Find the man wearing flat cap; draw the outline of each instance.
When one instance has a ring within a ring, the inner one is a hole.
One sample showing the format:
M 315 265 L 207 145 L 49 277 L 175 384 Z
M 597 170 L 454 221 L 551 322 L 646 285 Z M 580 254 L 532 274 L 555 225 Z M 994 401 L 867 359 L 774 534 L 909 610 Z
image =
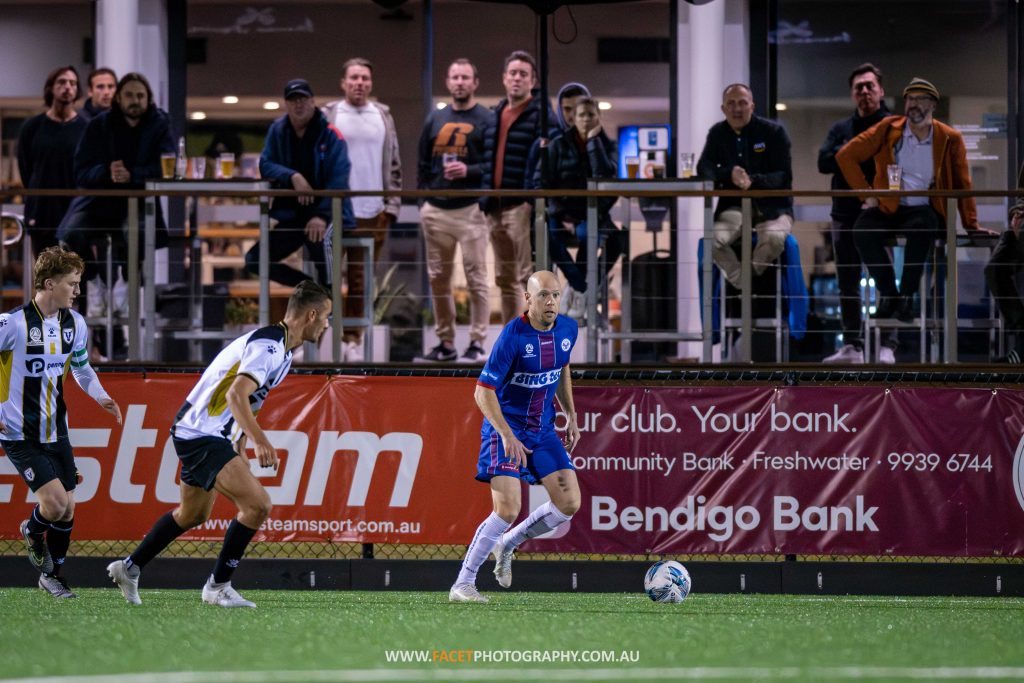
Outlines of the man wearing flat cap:
M 292 79 L 285 85 L 284 96 L 286 113 L 271 124 L 260 160 L 260 175 L 271 182 L 273 188 L 305 191 L 331 189 L 348 190 L 350 163 L 346 143 L 339 131 L 329 124 L 323 113 L 316 107 L 312 89 L 305 79 Z M 325 237 L 328 233 L 331 216 L 331 201 L 329 197 L 298 196 L 274 198 L 269 216 L 277 222 L 269 234 L 270 279 L 288 286 L 295 286 L 308 278 L 304 273 L 279 262 L 303 246 L 309 259 L 315 263 L 320 283 L 329 282 L 325 249 Z M 245 270 L 258 275 L 259 247 L 258 242 L 245 256 Z M 343 227 L 349 229 L 355 226 L 350 199 L 343 200 Z
M 915 77 L 903 90 L 905 116 L 887 117 L 846 144 L 836 155 L 836 161 L 850 187 L 855 190 L 871 188 L 859 164 L 873 159 L 875 167 L 873 188 L 889 189 L 888 167 L 895 164 L 901 168 L 901 190 L 968 190 L 972 188 L 963 136 L 955 129 L 932 118 L 939 99 L 939 91 L 930 81 Z M 918 288 L 925 261 L 935 239 L 943 237 L 947 204 L 943 197 L 869 197 L 863 201 L 863 210 L 853 227 L 855 243 L 882 297 L 875 317 L 912 321 L 912 295 Z M 896 284 L 894 269 L 885 248 L 886 239 L 897 233 L 906 236 L 904 265 L 899 289 Z M 962 223 L 967 232 L 990 232 L 979 227 L 974 198 L 963 198 L 957 202 Z M 879 362 L 893 362 L 894 337 L 879 353 Z

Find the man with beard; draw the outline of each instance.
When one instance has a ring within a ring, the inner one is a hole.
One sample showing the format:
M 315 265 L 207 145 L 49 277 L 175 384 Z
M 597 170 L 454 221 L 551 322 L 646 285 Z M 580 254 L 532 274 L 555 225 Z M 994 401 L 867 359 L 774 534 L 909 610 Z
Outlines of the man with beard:
M 832 222 L 831 231 L 840 300 L 843 336 L 843 346 L 835 353 L 825 358 L 824 363 L 864 363 L 862 339 L 860 282 L 862 271 L 861 258 L 853 239 L 853 225 L 861 211 L 860 201 L 854 197 L 832 197 Z M 882 72 L 871 63 L 864 63 L 853 70 L 848 81 L 856 108 L 852 116 L 836 122 L 831 128 L 818 154 L 818 168 L 820 173 L 832 173 L 832 190 L 850 190 L 836 162 L 835 155 L 846 143 L 890 114 L 883 98 Z M 868 183 L 874 179 L 874 165 L 869 160 L 860 165 Z
M 104 66 L 93 71 L 88 75 L 87 84 L 87 98 L 85 103 L 78 113 L 87 122 L 111 108 L 117 85 L 117 79 L 114 71 Z
M 426 256 L 436 328 L 439 344 L 417 360 L 429 362 L 454 361 L 459 357 L 455 345 L 455 304 L 452 293 L 452 277 L 456 247 L 461 247 L 470 301 L 470 342 L 461 359 L 466 362 L 482 362 L 490 314 L 486 259 L 488 236 L 486 223 L 475 198 L 428 198 L 421 207 L 421 219 L 426 247 Z M 476 189 L 481 187 L 483 170 L 483 132 L 493 121 L 494 113 L 476 102 L 475 94 L 479 81 L 476 67 L 467 59 L 457 59 L 448 68 L 446 86 L 452 96 L 451 106 L 431 112 L 420 136 L 417 187 L 421 189 Z
M 47 108 L 45 112 L 29 119 L 23 125 L 18 138 L 18 165 L 22 180 L 26 188 L 70 189 L 75 187 L 73 164 L 75 149 L 88 122 L 74 110 L 74 104 L 80 93 L 78 73 L 73 66 L 58 67 L 48 75 L 44 87 L 44 102 Z M 25 202 L 25 225 L 32 242 L 33 254 L 38 255 L 46 248 L 57 245 L 56 230 L 71 202 L 71 197 L 49 197 L 29 196 Z
M 897 164 L 902 170 L 901 190 L 968 190 L 972 188 L 963 136 L 955 129 L 934 119 L 933 115 L 939 99 L 939 92 L 933 84 L 923 78 L 913 78 L 903 91 L 905 116 L 889 116 L 856 137 L 837 152 L 836 161 L 851 189 L 889 189 L 887 166 Z M 912 304 L 913 294 L 918 288 L 926 259 L 935 239 L 943 237 L 946 218 L 946 202 L 943 197 L 867 197 L 862 204 L 863 211 L 853 226 L 855 243 L 874 280 L 881 297 L 876 315 L 879 319 L 894 318 L 907 323 L 913 319 Z M 906 235 L 903 272 L 897 288 L 894 269 L 885 248 L 886 240 L 897 234 Z M 978 226 L 976 204 L 971 196 L 957 201 L 963 226 L 970 233 L 995 234 Z M 879 353 L 879 362 L 893 364 L 896 341 L 892 336 Z M 875 169 L 873 184 L 869 182 L 860 165 L 866 161 L 873 161 Z
M 141 569 L 179 536 L 208 519 L 218 493 L 225 495 L 239 510 L 226 531 L 223 547 L 213 571 L 202 590 L 202 602 L 223 607 L 257 607 L 234 590 L 230 580 L 253 536 L 270 515 L 272 505 L 268 492 L 251 471 L 246 451 L 247 439 L 251 444 L 260 466 L 277 468 L 279 460 L 274 447 L 255 418 L 270 391 L 284 380 L 290 369 L 293 350 L 305 342 L 318 343 L 326 330 L 332 307 L 330 291 L 308 279 L 298 284 L 289 299 L 283 321 L 245 334 L 226 346 L 207 367 L 182 406 L 171 429 L 174 448 L 181 462 L 180 505 L 159 518 L 134 551 L 126 559 L 113 561 L 106 570 L 129 604 L 142 604 L 137 590 Z
M 167 114 L 155 106 L 150 85 L 143 74 L 129 72 L 119 81 L 112 108 L 90 121 L 76 151 L 74 165 L 78 188 L 131 190 L 143 189 L 146 180 L 162 177 L 160 155 L 175 152 Z M 105 269 L 106 237 L 111 237 L 115 281 L 126 260 L 126 222 L 128 215 L 128 199 L 120 197 L 79 196 L 74 199 L 58 230 L 57 237 L 84 258 L 85 270 L 82 280 L 87 286 L 86 294 L 91 315 L 95 308 L 101 308 L 107 283 Z M 156 248 L 166 246 L 167 235 L 160 204 L 156 202 L 157 235 Z M 125 296 L 115 296 L 114 305 L 121 315 L 127 314 Z

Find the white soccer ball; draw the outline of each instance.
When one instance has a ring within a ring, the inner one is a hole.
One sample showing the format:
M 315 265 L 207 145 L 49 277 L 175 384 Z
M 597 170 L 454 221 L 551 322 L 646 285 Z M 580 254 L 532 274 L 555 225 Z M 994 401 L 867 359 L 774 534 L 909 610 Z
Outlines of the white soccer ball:
M 663 560 L 656 563 L 650 567 L 645 576 L 644 583 L 645 592 L 652 601 L 667 603 L 680 603 L 687 597 L 692 587 L 691 579 L 685 567 L 678 562 L 670 560 Z

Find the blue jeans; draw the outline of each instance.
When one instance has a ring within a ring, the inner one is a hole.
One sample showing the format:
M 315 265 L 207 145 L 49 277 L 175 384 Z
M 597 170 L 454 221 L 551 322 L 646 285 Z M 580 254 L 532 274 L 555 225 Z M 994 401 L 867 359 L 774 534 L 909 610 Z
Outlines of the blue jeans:
M 553 261 L 567 278 L 570 287 L 579 292 L 586 292 L 588 285 L 586 278 L 587 262 L 587 224 L 585 220 L 576 224 L 575 233 L 579 246 L 575 259 L 569 254 L 565 239 L 568 234 L 558 217 L 549 215 L 548 220 L 549 249 Z M 604 270 L 598 274 L 605 278 L 625 248 L 625 241 L 628 237 L 627 232 L 618 228 L 610 218 L 605 217 L 599 220 L 598 241 L 598 248 L 604 247 L 599 256 L 604 263 Z

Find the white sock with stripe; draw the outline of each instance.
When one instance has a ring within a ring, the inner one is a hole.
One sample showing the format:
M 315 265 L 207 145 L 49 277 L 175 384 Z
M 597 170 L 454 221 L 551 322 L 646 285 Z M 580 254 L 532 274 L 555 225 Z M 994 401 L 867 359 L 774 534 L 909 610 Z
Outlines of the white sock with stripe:
M 562 524 L 570 520 L 572 516 L 566 516 L 553 505 L 551 501 L 547 501 L 534 510 L 530 515 L 514 528 L 503 535 L 501 539 L 507 550 L 515 548 L 527 540 L 539 536 L 555 529 Z
M 469 547 L 455 583 L 456 586 L 466 584 L 475 585 L 476 578 L 480 568 L 490 555 L 494 547 L 503 534 L 511 526 L 493 511 L 479 526 Z

